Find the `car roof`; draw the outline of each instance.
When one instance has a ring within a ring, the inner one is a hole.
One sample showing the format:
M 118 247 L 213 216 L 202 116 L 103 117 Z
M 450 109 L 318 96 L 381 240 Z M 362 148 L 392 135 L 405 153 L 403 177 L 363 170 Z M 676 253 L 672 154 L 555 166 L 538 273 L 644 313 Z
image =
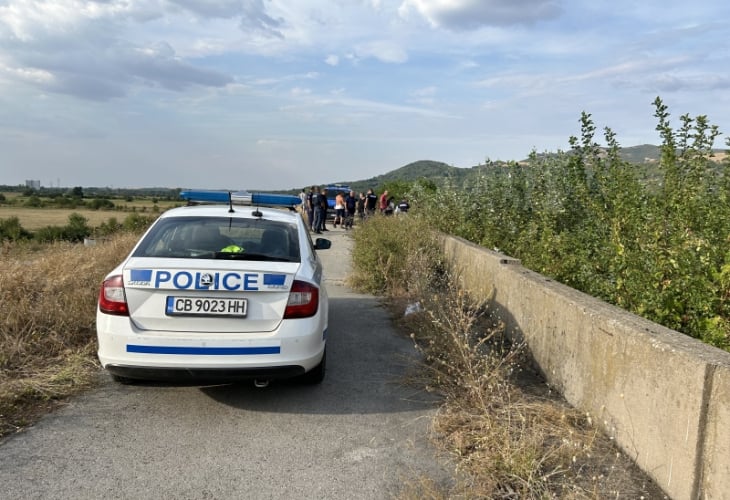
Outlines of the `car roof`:
M 255 219 L 262 218 L 270 220 L 292 223 L 296 223 L 298 212 L 287 209 L 239 205 L 233 205 L 233 212 L 231 212 L 228 204 L 205 204 L 203 205 L 191 205 L 174 208 L 166 211 L 159 217 L 164 218 L 169 218 L 190 216 L 246 218 Z M 254 215 L 257 211 L 260 215 Z

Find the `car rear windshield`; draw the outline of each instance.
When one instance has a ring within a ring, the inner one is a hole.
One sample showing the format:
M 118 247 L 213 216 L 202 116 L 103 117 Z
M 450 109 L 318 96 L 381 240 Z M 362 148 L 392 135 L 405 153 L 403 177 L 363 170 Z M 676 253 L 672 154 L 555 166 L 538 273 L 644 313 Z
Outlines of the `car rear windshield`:
M 300 262 L 299 240 L 297 236 L 297 225 L 263 219 L 196 217 L 175 217 L 160 219 L 142 241 L 134 253 L 135 257 L 189 258 L 211 259 L 258 260 Z

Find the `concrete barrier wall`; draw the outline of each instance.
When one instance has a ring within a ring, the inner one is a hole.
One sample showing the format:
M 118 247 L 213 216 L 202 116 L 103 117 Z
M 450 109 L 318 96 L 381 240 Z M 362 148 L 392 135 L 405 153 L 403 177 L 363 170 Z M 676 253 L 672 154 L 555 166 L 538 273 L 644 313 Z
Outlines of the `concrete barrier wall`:
M 550 384 L 562 393 L 569 403 L 589 414 L 593 422 L 614 438 L 619 446 L 674 499 L 730 499 L 730 353 L 711 347 L 682 334 L 641 318 L 525 269 L 517 260 L 453 237 L 444 236 L 442 240 L 446 256 L 465 289 L 475 297 L 487 298 L 513 337 L 525 340 L 536 363 Z

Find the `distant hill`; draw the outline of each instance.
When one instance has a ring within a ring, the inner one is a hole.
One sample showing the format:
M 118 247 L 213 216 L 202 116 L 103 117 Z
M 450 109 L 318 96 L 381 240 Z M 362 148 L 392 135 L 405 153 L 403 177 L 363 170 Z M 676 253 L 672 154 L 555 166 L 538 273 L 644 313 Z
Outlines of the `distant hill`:
M 385 183 L 398 181 L 411 182 L 424 178 L 432 180 L 439 184 L 443 183 L 447 179 L 452 179 L 453 182 L 460 184 L 468 176 L 472 169 L 454 167 L 442 162 L 427 160 L 419 160 L 382 175 L 377 176 L 362 180 L 338 183 L 348 185 L 357 192 L 365 192 L 368 188 L 376 189 Z
M 646 144 L 637 146 L 622 148 L 620 150 L 620 154 L 621 158 L 631 163 L 640 164 L 648 163 L 657 161 L 660 159 L 661 153 L 660 148 L 657 146 Z
M 347 185 L 357 192 L 365 192 L 370 188 L 377 190 L 384 184 L 397 181 L 401 181 L 411 183 L 423 178 L 433 181 L 438 185 L 442 185 L 447 182 L 454 186 L 462 186 L 473 176 L 486 174 L 491 166 L 506 165 L 506 162 L 495 162 L 489 166 L 481 165 L 465 168 L 455 167 L 442 162 L 427 160 L 418 160 L 384 174 L 366 179 L 334 182 L 330 184 Z M 643 171 L 643 175 L 650 179 L 655 176 L 656 164 L 660 159 L 661 151 L 659 146 L 646 144 L 635 146 L 620 148 L 620 157 L 628 162 L 646 167 Z M 714 161 L 721 161 L 728 156 L 724 150 L 716 150 Z M 291 190 L 291 194 L 297 194 L 300 190 Z M 540 153 L 538 155 L 550 155 L 555 153 Z M 518 163 L 522 163 L 527 160 L 522 160 Z
M 396 181 L 412 182 L 425 178 L 433 181 L 438 185 L 442 184 L 447 181 L 453 185 L 463 185 L 466 180 L 474 175 L 485 173 L 485 165 L 479 165 L 468 168 L 455 167 L 442 162 L 426 160 L 421 160 L 406 165 L 385 174 L 362 180 L 348 182 L 344 181 L 339 183 L 348 185 L 358 192 L 364 192 L 369 188 L 377 189 L 385 183 Z M 621 148 L 620 153 L 621 158 L 633 164 L 648 166 L 647 176 L 651 177 L 652 165 L 659 161 L 661 154 L 660 146 L 645 144 L 641 145 Z M 720 161 L 727 156 L 726 152 L 717 150 L 715 154 L 715 160 Z M 505 162 L 494 162 L 498 166 Z
M 453 185 L 463 185 L 466 180 L 472 176 L 485 171 L 483 165 L 466 168 L 455 167 L 442 162 L 427 160 L 421 160 L 406 165 L 390 172 L 367 179 L 348 182 L 344 181 L 339 183 L 348 185 L 358 192 L 363 192 L 370 188 L 376 189 L 385 183 L 397 181 L 413 182 L 424 178 L 434 181 L 438 186 L 448 181 Z M 621 148 L 621 157 L 627 161 L 639 164 L 650 163 L 658 160 L 660 156 L 660 150 L 658 146 L 648 145 Z M 495 162 L 496 166 L 504 162 Z

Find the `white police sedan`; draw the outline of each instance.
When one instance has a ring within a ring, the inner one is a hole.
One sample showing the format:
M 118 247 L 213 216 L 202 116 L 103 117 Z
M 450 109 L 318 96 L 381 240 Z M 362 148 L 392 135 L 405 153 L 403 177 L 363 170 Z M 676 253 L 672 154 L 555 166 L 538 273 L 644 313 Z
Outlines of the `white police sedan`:
M 231 203 L 187 206 L 166 211 L 147 231 L 127 258 L 106 276 L 101 287 L 97 311 L 98 355 L 102 365 L 117 381 L 126 382 L 137 379 L 164 380 L 234 381 L 241 379 L 254 379 L 258 385 L 266 385 L 270 379 L 297 377 L 308 383 L 321 383 L 325 373 L 328 318 L 328 297 L 322 282 L 322 265 L 315 251 L 330 248 L 330 240 L 319 238 L 313 243 L 301 217 L 297 212 L 255 205 L 243 206 Z

